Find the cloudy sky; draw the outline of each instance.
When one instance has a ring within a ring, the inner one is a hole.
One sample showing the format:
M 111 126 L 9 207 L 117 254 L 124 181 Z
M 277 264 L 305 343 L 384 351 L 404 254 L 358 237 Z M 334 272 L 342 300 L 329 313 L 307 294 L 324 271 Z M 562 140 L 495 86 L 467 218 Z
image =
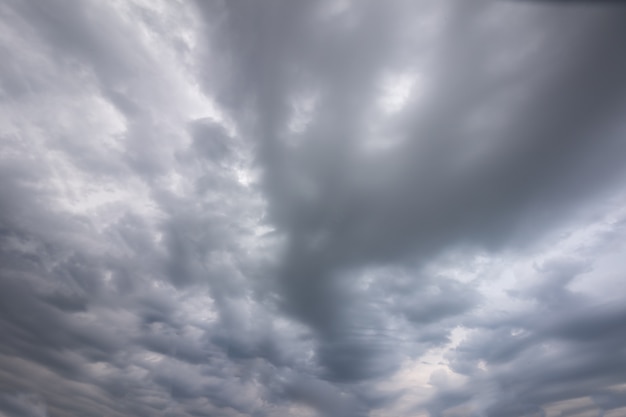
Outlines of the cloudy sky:
M 472 0 L 114 0 L 2 0 L 0 10 L 0 417 L 626 417 L 626 58 L 626 7 L 608 2 Z

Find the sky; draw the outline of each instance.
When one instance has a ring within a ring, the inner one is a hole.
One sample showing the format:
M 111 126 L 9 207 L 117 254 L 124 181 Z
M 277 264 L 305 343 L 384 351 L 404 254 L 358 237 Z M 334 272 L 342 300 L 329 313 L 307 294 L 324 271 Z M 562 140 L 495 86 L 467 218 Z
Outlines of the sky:
M 626 6 L 613 2 L 492 0 L 2 0 L 0 8 L 0 417 L 626 417 L 626 123 Z

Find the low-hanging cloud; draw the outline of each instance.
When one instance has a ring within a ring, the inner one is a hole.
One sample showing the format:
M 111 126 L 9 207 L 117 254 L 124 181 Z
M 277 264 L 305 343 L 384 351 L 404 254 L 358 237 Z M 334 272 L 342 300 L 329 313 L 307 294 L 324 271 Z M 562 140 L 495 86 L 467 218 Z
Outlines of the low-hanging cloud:
M 83 2 L 68 0 L 9 2 L 0 6 L 0 97 L 0 416 L 437 416 L 620 415 L 626 407 L 622 267 L 626 214 L 624 210 L 626 75 L 626 9 L 610 2 L 470 1 L 311 1 Z

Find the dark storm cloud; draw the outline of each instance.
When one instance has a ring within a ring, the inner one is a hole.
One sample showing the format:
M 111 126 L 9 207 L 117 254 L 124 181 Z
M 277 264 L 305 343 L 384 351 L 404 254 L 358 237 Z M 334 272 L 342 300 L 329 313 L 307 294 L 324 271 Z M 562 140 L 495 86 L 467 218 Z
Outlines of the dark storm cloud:
M 341 17 L 329 22 L 314 21 L 315 9 L 301 3 L 271 4 L 228 2 L 222 26 L 236 73 L 226 103 L 248 93 L 258 115 L 253 134 L 260 142 L 260 159 L 265 168 L 264 186 L 273 219 L 287 237 L 289 245 L 280 274 L 287 310 L 314 328 L 320 338 L 319 362 L 337 379 L 360 380 L 379 375 L 394 366 L 375 365 L 387 350 L 385 337 L 375 331 L 370 339 L 359 336 L 357 320 L 349 311 L 359 303 L 338 276 L 355 265 L 397 261 L 408 255 L 423 259 L 447 247 L 467 242 L 497 249 L 528 241 L 571 213 L 572 209 L 622 174 L 623 135 L 610 132 L 624 102 L 623 77 L 626 61 L 619 39 L 625 38 L 623 10 L 545 9 L 537 11 L 535 19 L 509 29 L 497 25 L 497 5 L 487 1 L 450 6 L 435 42 L 423 112 L 414 114 L 409 110 L 392 128 L 404 141 L 385 155 L 368 157 L 358 153 L 378 79 L 387 70 L 412 58 L 402 55 L 403 17 L 414 12 L 407 4 L 380 5 L 371 2 L 347 9 L 345 20 L 352 19 L 350 28 L 342 27 Z M 290 148 L 280 140 L 286 130 L 290 103 L 304 79 L 320 90 L 319 110 L 300 147 Z M 505 65 L 511 50 L 534 42 L 541 42 L 511 66 Z M 418 323 L 420 314 L 436 314 L 437 308 L 424 303 L 409 314 Z M 461 312 L 472 306 L 452 297 L 448 306 Z M 485 127 L 471 125 L 476 118 L 484 118 Z M 210 20 L 213 10 L 206 5 L 205 12 Z M 327 27 L 316 32 L 315 25 Z M 535 32 L 536 40 L 527 31 Z
M 624 8 L 552 5 L 547 2 L 218 1 L 147 6 L 132 2 L 112 4 L 57 0 L 6 3 L 0 7 L 1 86 L 0 221 L 0 411 L 10 416 L 147 416 L 410 415 L 415 412 L 504 416 L 540 415 L 559 402 L 562 416 L 584 411 L 611 412 L 624 406 L 623 293 L 590 285 L 589 275 L 605 284 L 617 281 L 623 226 L 616 212 L 624 178 L 626 87 Z M 559 254 L 535 261 L 545 242 L 564 229 L 582 231 L 601 222 L 607 230 L 583 234 L 584 245 L 551 248 Z M 482 256 L 490 266 L 501 256 L 511 267 L 482 267 Z
M 13 396 L 5 394 L 0 397 L 0 410 L 9 415 L 17 415 L 27 417 L 38 417 L 47 416 L 45 406 L 37 396 L 21 393 Z

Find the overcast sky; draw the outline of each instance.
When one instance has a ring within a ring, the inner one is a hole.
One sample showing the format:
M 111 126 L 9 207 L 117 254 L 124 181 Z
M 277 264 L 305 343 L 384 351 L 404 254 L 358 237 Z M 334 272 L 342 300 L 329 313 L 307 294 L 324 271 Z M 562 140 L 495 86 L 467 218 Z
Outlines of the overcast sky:
M 446 0 L 115 0 L 2 0 L 0 10 L 0 417 L 624 417 L 626 410 L 626 7 L 609 2 Z

